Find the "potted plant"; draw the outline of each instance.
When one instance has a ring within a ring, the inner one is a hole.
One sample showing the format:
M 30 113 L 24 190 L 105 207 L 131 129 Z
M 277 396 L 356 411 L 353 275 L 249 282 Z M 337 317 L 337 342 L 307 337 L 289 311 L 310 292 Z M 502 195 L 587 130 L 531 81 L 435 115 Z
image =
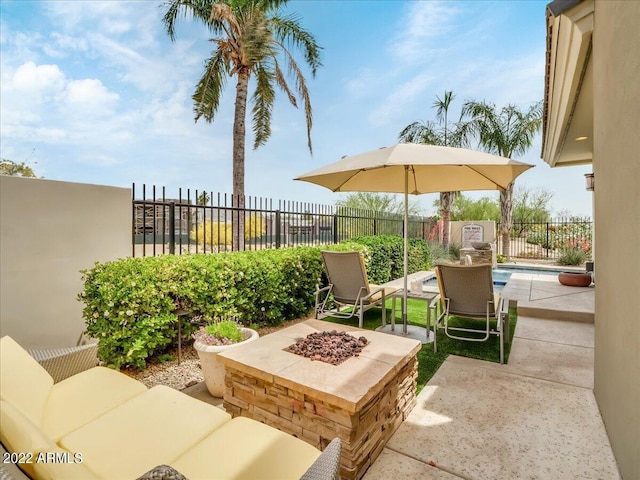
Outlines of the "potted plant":
M 224 381 L 225 373 L 224 366 L 217 359 L 217 354 L 230 348 L 258 339 L 258 332 L 249 328 L 242 327 L 232 320 L 215 322 L 199 328 L 193 335 L 194 345 L 199 357 L 207 388 L 210 394 L 215 397 L 222 397 L 224 393 Z

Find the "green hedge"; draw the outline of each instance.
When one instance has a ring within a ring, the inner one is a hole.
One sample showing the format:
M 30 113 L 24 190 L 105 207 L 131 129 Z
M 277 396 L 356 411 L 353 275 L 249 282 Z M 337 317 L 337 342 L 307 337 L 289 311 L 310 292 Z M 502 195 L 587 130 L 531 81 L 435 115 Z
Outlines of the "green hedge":
M 83 312 L 88 334 L 99 340 L 99 358 L 108 365 L 117 368 L 124 366 L 144 369 L 147 358 L 162 351 L 177 341 L 176 315 L 171 314 L 178 306 L 207 319 L 235 319 L 246 325 L 256 323 L 275 325 L 307 314 L 313 306 L 315 289 L 322 271 L 319 249 L 309 246 L 289 249 L 217 254 L 131 258 L 95 265 L 92 269 L 83 271 L 84 287 L 78 298 L 85 303 Z M 191 333 L 190 323 L 185 322 L 185 336 Z
M 245 325 L 258 324 L 277 325 L 287 320 L 305 316 L 313 309 L 315 287 L 324 281 L 320 250 L 359 251 L 364 256 L 370 281 L 378 284 L 403 276 L 402 237 L 375 237 L 363 237 L 337 245 L 209 254 L 132 258 L 97 264 L 91 269 L 83 271 L 84 288 L 78 298 L 85 303 L 83 312 L 88 334 L 99 340 L 99 357 L 106 364 L 115 368 L 126 366 L 144 369 L 148 358 L 161 353 L 177 341 L 177 316 L 173 313 L 178 307 L 205 319 L 234 319 Z M 409 273 L 430 268 L 430 251 L 425 241 L 411 239 L 409 255 Z M 183 322 L 183 337 L 189 337 L 194 327 L 188 322 Z
M 404 245 L 403 238 L 398 236 L 370 236 L 351 238 L 348 245 L 366 245 L 369 257 L 365 257 L 369 281 L 378 285 L 403 276 L 404 272 Z M 423 270 L 429 270 L 431 266 L 431 254 L 428 244 L 422 239 L 413 238 L 409 240 L 408 263 L 408 274 Z

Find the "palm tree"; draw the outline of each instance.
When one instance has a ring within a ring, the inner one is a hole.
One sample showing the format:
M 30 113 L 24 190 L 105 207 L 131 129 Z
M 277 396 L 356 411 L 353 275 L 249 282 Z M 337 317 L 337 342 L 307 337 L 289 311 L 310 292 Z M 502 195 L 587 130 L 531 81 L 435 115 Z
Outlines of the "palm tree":
M 417 121 L 410 124 L 401 131 L 398 138 L 402 142 L 430 144 L 448 146 L 460 146 L 465 142 L 457 128 L 450 132 L 448 126 L 448 113 L 450 105 L 455 96 L 451 91 L 445 91 L 444 95 L 442 99 L 436 96 L 436 99 L 431 106 L 436 109 L 436 117 L 438 124 L 432 121 L 422 122 Z M 440 192 L 440 209 L 443 225 L 443 245 L 445 249 L 449 249 L 449 235 L 450 213 L 454 198 L 457 192 Z
M 459 126 L 459 133 L 465 138 L 476 137 L 481 147 L 488 152 L 509 158 L 513 155 L 522 155 L 530 148 L 534 137 L 541 127 L 542 123 L 542 101 L 537 102 L 524 112 L 514 105 L 510 104 L 498 110 L 495 105 L 484 102 L 468 101 L 463 105 L 461 116 L 462 120 Z M 503 255 L 510 258 L 510 233 L 512 226 L 513 196 L 513 181 L 506 190 L 500 192 L 501 219 L 500 230 L 502 237 Z
M 279 9 L 288 0 L 170 0 L 162 21 L 170 38 L 175 41 L 176 23 L 179 15 L 189 15 L 205 24 L 215 37 L 210 40 L 217 46 L 206 63 L 203 74 L 196 86 L 193 96 L 195 117 L 196 122 L 202 117 L 208 122 L 212 122 L 219 106 L 228 77 L 236 77 L 235 113 L 233 131 L 233 195 L 236 209 L 233 248 L 242 249 L 244 222 L 239 218 L 244 205 L 245 149 L 245 124 L 249 81 L 252 76 L 255 80 L 255 89 L 251 98 L 252 108 L 252 127 L 254 135 L 254 149 L 266 143 L 271 134 L 271 117 L 275 96 L 275 85 L 280 88 L 293 106 L 298 107 L 297 93 L 303 104 L 307 128 L 308 149 L 312 152 L 311 132 L 312 122 L 312 112 L 309 93 L 304 76 L 290 49 L 296 48 L 301 50 L 313 77 L 320 64 L 320 48 L 313 35 L 301 27 L 296 15 L 280 16 Z M 294 89 L 289 86 L 287 76 L 293 81 Z

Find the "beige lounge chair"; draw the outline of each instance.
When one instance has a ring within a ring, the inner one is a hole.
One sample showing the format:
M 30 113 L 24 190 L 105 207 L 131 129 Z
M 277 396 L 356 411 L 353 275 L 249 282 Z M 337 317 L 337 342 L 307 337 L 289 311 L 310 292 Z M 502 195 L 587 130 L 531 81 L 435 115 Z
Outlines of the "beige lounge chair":
M 508 302 L 504 298 L 500 298 L 496 307 L 493 285 L 491 265 L 461 265 L 448 264 L 436 266 L 435 270 L 440 294 L 432 302 L 432 307 L 440 301 L 441 309 L 440 316 L 436 316 L 435 325 L 436 339 L 438 328 L 443 329 L 448 337 L 459 340 L 479 342 L 487 341 L 491 335 L 498 335 L 500 345 L 500 364 L 504 362 L 504 340 L 509 341 L 509 323 Z M 474 319 L 484 320 L 484 328 L 467 328 L 450 326 L 449 321 L 450 315 Z M 491 329 L 491 319 L 497 320 L 495 329 Z M 455 332 L 466 332 L 465 336 Z
M 386 300 L 399 290 L 392 287 L 383 288 L 373 284 L 369 284 L 365 265 L 362 257 L 359 252 L 355 251 L 346 252 L 322 251 L 322 257 L 329 284 L 315 292 L 315 318 L 322 318 L 328 316 L 333 316 L 341 318 L 351 318 L 358 315 L 359 328 L 363 328 L 363 315 L 365 311 L 375 306 L 380 306 L 382 310 L 382 325 L 386 324 Z M 327 308 L 331 303 L 332 298 L 336 308 Z

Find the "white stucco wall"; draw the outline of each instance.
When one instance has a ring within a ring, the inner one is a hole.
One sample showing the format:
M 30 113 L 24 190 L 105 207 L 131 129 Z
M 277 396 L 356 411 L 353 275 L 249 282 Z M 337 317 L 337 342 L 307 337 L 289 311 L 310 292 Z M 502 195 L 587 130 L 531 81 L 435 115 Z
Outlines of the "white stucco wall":
M 75 299 L 82 288 L 80 269 L 91 268 L 96 261 L 106 261 L 129 256 L 131 251 L 131 189 L 7 176 L 0 175 L 0 336 L 9 335 L 26 348 L 37 347 L 58 347 L 75 345 L 85 326 L 81 314 L 83 304 Z
M 638 245 L 640 236 L 640 98 L 640 2 L 597 0 L 595 4 L 593 43 L 594 81 L 594 145 L 593 166 L 595 177 L 595 243 L 597 247 L 594 266 L 597 272 L 595 326 L 595 394 L 619 468 L 625 480 L 640 479 L 640 249 Z

